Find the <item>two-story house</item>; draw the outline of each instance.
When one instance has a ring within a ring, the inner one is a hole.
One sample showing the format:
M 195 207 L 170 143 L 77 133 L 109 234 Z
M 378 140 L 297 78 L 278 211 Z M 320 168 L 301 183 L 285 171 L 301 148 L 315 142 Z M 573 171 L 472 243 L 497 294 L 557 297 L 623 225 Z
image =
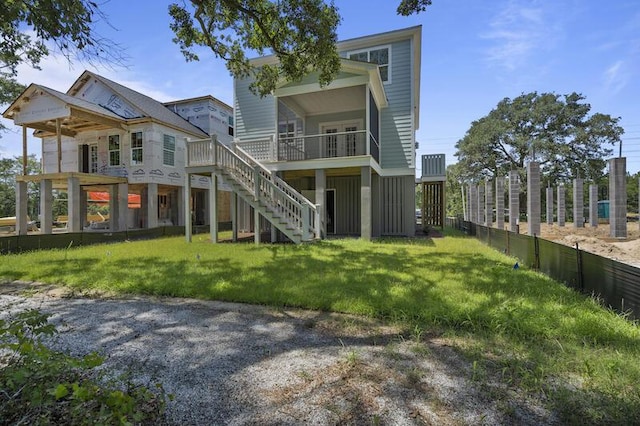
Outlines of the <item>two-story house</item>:
M 185 193 L 185 138 L 206 138 L 213 134 L 223 143 L 230 143 L 234 133 L 231 107 L 210 96 L 183 100 L 163 104 L 143 94 L 89 71 L 84 71 L 65 94 L 37 84 L 31 84 L 9 107 L 2 115 L 23 128 L 23 151 L 26 158 L 28 129 L 36 130 L 34 135 L 42 139 L 42 171 L 38 174 L 17 176 L 16 228 L 19 235 L 27 232 L 26 196 L 27 182 L 38 182 L 40 189 L 40 221 L 42 234 L 52 233 L 52 193 L 54 189 L 68 192 L 68 232 L 80 232 L 87 224 L 87 199 L 90 192 L 107 192 L 110 205 L 108 229 L 114 231 L 136 228 L 153 228 L 165 224 L 183 225 L 187 222 L 208 224 L 210 177 L 193 176 L 189 191 Z M 133 193 L 139 195 L 140 203 L 134 206 L 128 201 Z
M 338 42 L 337 46 L 341 60 L 341 69 L 335 80 L 325 87 L 318 85 L 318 72 L 311 72 L 300 81 L 281 81 L 271 95 L 260 97 L 249 91 L 250 78 L 234 80 L 235 141 L 231 149 L 216 142 L 194 141 L 188 144 L 187 175 L 213 176 L 214 193 L 219 181 L 234 187 L 233 220 L 236 229 L 246 216 L 241 213 L 247 206 L 254 211 L 250 218 L 257 231 L 261 231 L 261 224 L 270 223 L 272 232 L 277 229 L 296 242 L 332 235 L 358 235 L 366 239 L 382 235 L 415 235 L 415 134 L 419 124 L 421 48 L 421 27 L 417 26 Z M 250 60 L 254 67 L 276 63 L 275 55 Z

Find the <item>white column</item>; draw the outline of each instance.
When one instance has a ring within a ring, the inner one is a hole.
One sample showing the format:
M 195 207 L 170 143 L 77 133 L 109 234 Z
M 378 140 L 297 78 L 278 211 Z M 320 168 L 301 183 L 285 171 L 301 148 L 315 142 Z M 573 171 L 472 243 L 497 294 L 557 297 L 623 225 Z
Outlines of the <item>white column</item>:
M 372 220 L 371 185 L 371 169 L 368 165 L 361 167 L 361 238 L 365 240 L 371 240 L 372 234 L 372 228 L 371 224 Z

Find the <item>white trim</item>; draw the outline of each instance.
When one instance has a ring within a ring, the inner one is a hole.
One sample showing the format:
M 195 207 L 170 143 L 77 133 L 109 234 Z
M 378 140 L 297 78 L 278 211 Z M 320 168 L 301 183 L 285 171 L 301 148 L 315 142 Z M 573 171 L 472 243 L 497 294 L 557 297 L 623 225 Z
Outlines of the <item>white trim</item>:
M 386 169 L 382 169 L 380 175 L 384 177 L 399 176 L 407 176 L 412 175 L 415 179 L 415 168 L 409 168 L 411 169 L 403 168 L 388 168 Z

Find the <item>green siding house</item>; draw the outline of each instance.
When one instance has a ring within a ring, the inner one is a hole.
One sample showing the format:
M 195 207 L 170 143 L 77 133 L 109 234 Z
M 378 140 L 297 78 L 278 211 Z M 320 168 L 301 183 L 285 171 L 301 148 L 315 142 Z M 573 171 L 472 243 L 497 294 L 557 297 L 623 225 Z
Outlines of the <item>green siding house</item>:
M 259 242 L 259 233 L 271 231 L 272 238 L 277 238 L 277 231 L 296 242 L 321 238 L 331 235 L 353 235 L 368 239 L 383 235 L 413 235 L 415 231 L 415 133 L 418 128 L 421 54 L 421 27 L 417 26 L 338 42 L 341 70 L 333 82 L 323 88 L 319 85 L 317 72 L 311 72 L 300 81 L 282 81 L 271 95 L 260 97 L 250 92 L 251 79 L 237 79 L 234 83 L 234 110 L 235 138 L 230 147 L 215 141 L 193 141 L 188 144 L 187 174 L 209 175 L 232 189 L 234 229 L 254 230 Z M 256 67 L 277 62 L 276 56 L 264 56 L 250 61 Z

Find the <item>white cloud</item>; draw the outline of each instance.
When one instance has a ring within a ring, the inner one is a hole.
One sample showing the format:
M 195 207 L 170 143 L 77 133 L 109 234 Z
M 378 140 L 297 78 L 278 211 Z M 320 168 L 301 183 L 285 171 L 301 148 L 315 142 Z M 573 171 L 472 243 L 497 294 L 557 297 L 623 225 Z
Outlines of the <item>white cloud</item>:
M 630 76 L 625 63 L 623 60 L 618 60 L 604 71 L 603 76 L 605 90 L 612 94 L 617 94 L 625 87 L 629 80 Z
M 485 51 L 486 57 L 490 64 L 512 71 L 524 65 L 532 52 L 548 43 L 553 31 L 553 26 L 546 20 L 541 7 L 533 7 L 531 2 L 515 1 L 509 1 L 507 5 L 498 13 L 490 23 L 491 30 L 481 35 L 481 37 L 490 41 L 492 45 Z

